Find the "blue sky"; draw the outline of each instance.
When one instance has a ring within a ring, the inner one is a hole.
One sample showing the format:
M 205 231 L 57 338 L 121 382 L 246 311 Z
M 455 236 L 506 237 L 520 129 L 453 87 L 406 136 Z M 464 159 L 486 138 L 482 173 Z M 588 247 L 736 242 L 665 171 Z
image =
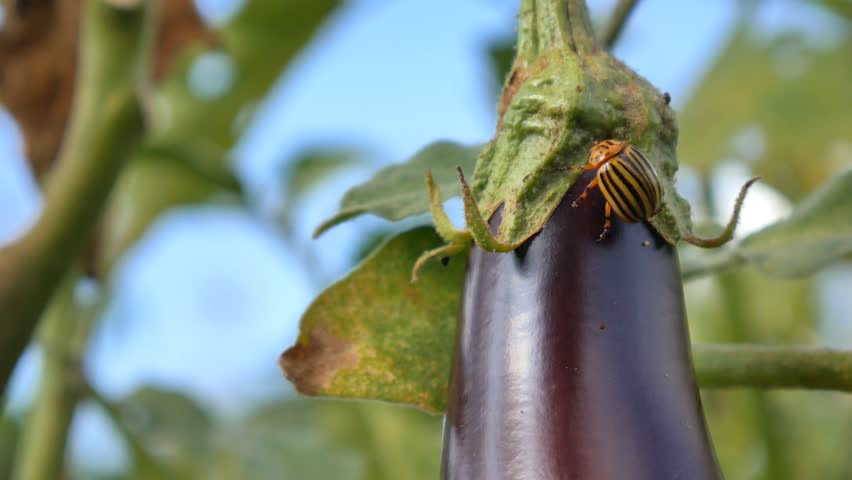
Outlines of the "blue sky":
M 280 192 L 280 170 L 283 160 L 311 145 L 354 145 L 368 152 L 373 166 L 400 160 L 434 140 L 444 138 L 471 143 L 484 141 L 494 133 L 495 101 L 488 88 L 491 72 L 483 51 L 491 40 L 513 35 L 517 0 L 450 0 L 416 1 L 363 0 L 350 2 L 329 20 L 312 44 L 279 81 L 236 150 L 237 170 L 259 207 L 260 214 L 213 208 L 180 209 L 164 215 L 122 263 L 115 280 L 116 298 L 93 341 L 88 367 L 97 386 L 109 395 L 119 396 L 139 385 L 153 383 L 187 391 L 209 407 L 228 414 L 238 413 L 249 400 L 281 393 L 288 389 L 275 364 L 277 355 L 295 339 L 298 317 L 317 290 L 296 253 L 284 247 L 269 218 Z M 731 30 L 738 2 L 642 0 L 614 53 L 664 91 L 670 91 L 675 107 L 683 105 Z M 0 244 L 18 234 L 38 214 L 38 194 L 22 160 L 20 143 L 6 115 L 0 115 Z M 347 267 L 359 233 L 382 223 L 366 217 L 332 230 L 313 245 L 322 260 L 317 270 L 326 281 L 339 277 Z M 317 191 L 297 220 L 297 235 L 304 242 L 315 225 L 333 212 L 343 190 L 367 177 L 373 168 L 354 168 Z M 72 453 L 85 461 L 111 444 L 96 410 L 86 409 L 75 423 Z M 819 13 L 798 7 L 796 16 L 770 5 L 758 16 L 767 35 L 791 27 L 813 31 L 821 25 Z M 12 407 L 19 408 L 31 394 L 38 356 L 30 353 L 15 378 Z M 198 0 L 215 19 L 233 3 L 229 0 Z M 767 192 L 761 212 L 783 213 L 784 201 Z M 595 20 L 604 19 L 616 1 L 590 1 Z M 112 446 L 114 455 L 98 454 L 120 463 L 121 453 Z M 734 170 L 732 177 L 748 175 Z

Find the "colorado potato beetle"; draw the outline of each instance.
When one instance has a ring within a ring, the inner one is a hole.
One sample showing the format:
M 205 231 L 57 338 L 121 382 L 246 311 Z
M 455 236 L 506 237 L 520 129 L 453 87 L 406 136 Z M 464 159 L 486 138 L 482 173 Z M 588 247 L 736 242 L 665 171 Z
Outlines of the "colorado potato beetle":
M 599 187 L 605 199 L 605 218 L 604 229 L 598 240 L 604 240 L 611 227 L 611 214 L 613 210 L 619 218 L 628 223 L 637 223 L 648 219 L 657 213 L 661 206 L 661 189 L 659 176 L 653 165 L 638 148 L 624 141 L 610 140 L 599 141 L 591 150 L 588 159 L 588 164 L 582 167 L 583 171 L 596 170 L 596 176 L 586 187 L 578 199 L 572 203 L 572 207 L 577 207 L 581 201 L 587 198 L 589 190 Z

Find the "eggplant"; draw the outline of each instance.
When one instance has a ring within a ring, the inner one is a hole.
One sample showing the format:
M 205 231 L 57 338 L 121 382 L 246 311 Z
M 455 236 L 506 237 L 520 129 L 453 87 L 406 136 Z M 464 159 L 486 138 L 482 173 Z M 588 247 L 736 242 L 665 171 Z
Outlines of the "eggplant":
M 573 185 L 542 231 L 517 250 L 509 253 L 489 253 L 474 246 L 470 255 L 451 374 L 442 463 L 443 480 L 544 480 L 555 479 L 612 480 L 718 479 L 722 477 L 706 425 L 691 359 L 682 285 L 676 251 L 645 223 L 629 224 L 616 219 L 608 238 L 596 242 L 604 224 L 604 199 L 596 189 L 577 209 L 570 205 L 593 176 L 588 173 Z M 493 229 L 500 222 L 499 210 L 489 222 Z

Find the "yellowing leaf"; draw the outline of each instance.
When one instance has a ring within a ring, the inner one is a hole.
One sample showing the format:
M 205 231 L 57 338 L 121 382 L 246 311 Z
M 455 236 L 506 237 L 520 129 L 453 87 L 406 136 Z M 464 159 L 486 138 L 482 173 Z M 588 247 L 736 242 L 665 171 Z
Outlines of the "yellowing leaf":
M 421 252 L 440 246 L 442 241 L 431 227 L 420 227 L 396 236 L 381 246 L 346 277 L 323 292 L 311 305 L 302 318 L 298 342 L 281 356 L 280 363 L 286 375 L 303 394 L 339 397 L 377 399 L 414 405 L 431 412 L 439 412 L 444 409 L 455 325 L 460 305 L 466 255 L 457 255 L 445 263 L 432 261 L 421 269 L 418 283 L 410 283 L 411 269 Z

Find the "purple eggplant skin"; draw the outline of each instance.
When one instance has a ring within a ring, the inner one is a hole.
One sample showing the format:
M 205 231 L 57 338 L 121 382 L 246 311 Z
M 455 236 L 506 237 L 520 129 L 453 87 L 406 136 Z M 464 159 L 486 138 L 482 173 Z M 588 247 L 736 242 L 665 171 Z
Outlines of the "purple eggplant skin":
M 489 253 L 473 247 L 466 275 L 461 317 L 458 327 L 444 431 L 442 478 L 448 480 L 665 480 L 670 479 L 697 480 L 722 478 L 705 422 L 691 359 L 682 287 L 676 251 L 644 223 L 629 224 L 613 217 L 614 226 L 606 240 L 596 241 L 604 225 L 604 200 L 597 189 L 576 209 L 570 204 L 592 177 L 588 172 L 572 187 L 543 230 L 520 249 L 510 253 Z M 491 220 L 492 229 L 499 223 L 499 212 Z

